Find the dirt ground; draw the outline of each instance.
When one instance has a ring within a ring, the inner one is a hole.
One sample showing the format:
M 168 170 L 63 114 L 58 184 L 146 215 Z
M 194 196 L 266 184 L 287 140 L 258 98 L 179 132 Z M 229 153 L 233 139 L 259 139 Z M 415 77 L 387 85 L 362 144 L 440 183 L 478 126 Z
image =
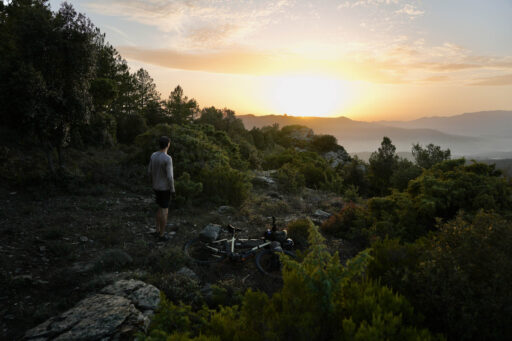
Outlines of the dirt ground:
M 272 215 L 276 216 L 280 229 L 296 217 L 307 216 L 317 208 L 333 211 L 341 205 L 340 198 L 323 193 L 307 190 L 303 196 L 284 196 L 269 188 L 255 188 L 250 199 L 240 208 L 222 211 L 215 205 L 209 204 L 179 209 L 170 209 L 168 231 L 171 239 L 166 243 L 158 242 L 153 235 L 155 206 L 150 190 L 127 191 L 123 188 L 109 187 L 96 193 L 75 195 L 67 194 L 49 194 L 42 191 L 33 191 L 26 193 L 4 189 L 0 193 L 0 340 L 12 340 L 21 338 L 25 331 L 49 318 L 70 308 L 87 295 L 120 278 L 138 278 L 154 284 L 171 295 L 171 299 L 178 300 L 190 290 L 197 291 L 211 284 L 224 288 L 227 297 L 234 293 L 242 293 L 248 288 L 258 289 L 272 294 L 280 285 L 279 280 L 272 280 L 259 273 L 252 259 L 239 263 L 227 262 L 206 266 L 198 266 L 183 256 L 182 249 L 186 241 L 196 236 L 207 223 L 232 224 L 243 229 L 240 237 L 258 237 L 270 226 Z M 175 289 L 182 284 L 170 275 L 184 266 L 189 267 L 199 276 L 199 284 L 191 288 Z M 343 251 L 342 241 L 337 240 L 327 240 L 333 250 Z

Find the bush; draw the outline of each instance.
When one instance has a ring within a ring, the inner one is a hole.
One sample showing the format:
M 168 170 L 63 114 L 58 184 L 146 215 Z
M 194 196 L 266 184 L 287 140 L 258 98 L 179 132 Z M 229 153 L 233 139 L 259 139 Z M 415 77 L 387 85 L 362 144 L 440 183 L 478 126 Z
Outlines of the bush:
M 368 230 L 372 223 L 370 216 L 366 210 L 352 203 L 348 203 L 339 213 L 333 215 L 321 225 L 322 232 L 341 238 L 349 240 L 363 246 L 367 246 L 369 242 L 368 237 Z
M 286 229 L 288 233 L 288 237 L 289 237 L 293 240 L 296 247 L 300 249 L 305 249 L 308 245 L 308 237 L 309 231 L 313 225 L 312 221 L 308 218 L 303 219 L 299 219 L 291 222 L 287 225 Z
M 212 168 L 205 168 L 201 173 L 201 178 L 203 185 L 203 191 L 205 195 L 208 195 L 210 200 L 216 201 L 222 204 L 228 204 L 236 206 L 241 205 L 248 196 L 251 188 L 251 184 L 248 176 L 244 173 L 226 166 L 219 166 Z
M 511 332 L 512 306 L 512 251 L 512 223 L 495 214 L 479 212 L 471 221 L 467 221 L 460 215 L 455 219 L 440 226 L 438 231 L 412 244 L 401 245 L 396 241 L 385 241 L 374 244 L 374 253 L 375 259 L 369 267 L 371 276 L 380 280 L 406 296 L 425 317 L 430 329 L 445 333 L 452 340 L 500 340 L 507 339 Z
M 140 134 L 144 133 L 147 129 L 146 121 L 142 116 L 135 114 L 129 114 L 121 116 L 117 120 L 117 138 L 119 142 L 126 144 L 130 144 L 134 142 L 136 137 Z
M 281 190 L 288 193 L 301 193 L 305 185 L 305 181 L 304 176 L 293 164 L 287 163 L 281 167 L 275 175 L 277 181 L 280 189 Z
M 365 278 L 363 274 L 370 258 L 368 251 L 363 252 L 344 266 L 340 264 L 339 256 L 329 254 L 318 231 L 310 225 L 309 232 L 309 248 L 301 264 L 283 257 L 283 288 L 271 297 L 263 293 L 249 290 L 245 293 L 241 304 L 212 310 L 205 308 L 195 312 L 190 306 L 172 304 L 163 298 L 160 308 L 153 320 L 150 340 L 161 339 L 171 340 L 175 339 L 190 340 L 197 336 L 227 340 L 317 340 L 346 339 L 432 340 L 439 339 L 420 327 L 421 319 L 414 312 L 413 308 L 404 297 L 396 294 L 391 290 Z
M 191 180 L 189 173 L 185 172 L 175 181 L 176 199 L 176 204 L 179 206 L 186 205 L 190 205 L 193 200 L 202 192 L 203 186 L 201 182 L 195 182 Z

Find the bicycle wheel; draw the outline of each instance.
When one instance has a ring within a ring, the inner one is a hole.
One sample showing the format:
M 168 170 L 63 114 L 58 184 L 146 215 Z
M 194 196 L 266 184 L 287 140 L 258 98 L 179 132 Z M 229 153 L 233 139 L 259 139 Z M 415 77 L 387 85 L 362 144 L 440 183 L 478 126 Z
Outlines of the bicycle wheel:
M 187 242 L 184 247 L 184 251 L 187 256 L 196 262 L 201 264 L 205 264 L 219 262 L 226 258 L 226 254 L 224 250 L 222 250 L 222 245 L 220 244 L 209 243 L 201 241 L 198 237 Z
M 257 267 L 262 273 L 270 277 L 277 278 L 281 278 L 281 273 L 282 265 L 279 256 L 280 252 L 272 251 L 274 250 L 265 249 L 260 252 L 256 255 L 255 260 Z M 296 257 L 294 253 L 287 250 L 283 250 L 284 254 L 291 257 L 295 259 Z

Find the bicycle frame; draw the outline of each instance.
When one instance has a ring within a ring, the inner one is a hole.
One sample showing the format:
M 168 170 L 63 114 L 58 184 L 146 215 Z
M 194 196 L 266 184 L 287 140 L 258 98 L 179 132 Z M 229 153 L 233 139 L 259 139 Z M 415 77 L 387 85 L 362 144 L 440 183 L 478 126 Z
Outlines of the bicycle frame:
M 261 239 L 242 238 L 236 239 L 236 231 L 233 231 L 231 238 L 226 238 L 213 241 L 204 246 L 210 249 L 216 253 L 225 253 L 231 259 L 239 259 L 244 260 L 248 257 L 256 253 L 256 251 L 266 247 L 272 243 L 272 241 L 264 240 L 264 242 L 252 248 L 245 252 L 235 252 L 235 247 L 236 241 L 244 242 L 253 241 L 261 241 Z M 223 251 L 221 247 L 219 249 L 212 247 L 211 244 L 223 245 L 227 246 Z

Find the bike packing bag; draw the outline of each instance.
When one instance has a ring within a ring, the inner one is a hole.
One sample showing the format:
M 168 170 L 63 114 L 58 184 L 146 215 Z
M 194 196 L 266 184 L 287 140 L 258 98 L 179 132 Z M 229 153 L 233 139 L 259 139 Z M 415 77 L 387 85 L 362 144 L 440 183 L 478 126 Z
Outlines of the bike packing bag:
M 283 250 L 280 243 L 277 241 L 273 241 L 270 246 L 272 251 L 281 252 L 283 252 Z
M 202 230 L 199 235 L 199 239 L 204 242 L 212 242 L 218 239 L 221 230 L 221 226 L 217 224 L 213 224 L 211 223 L 206 226 Z
M 277 241 L 281 243 L 285 241 L 287 238 L 287 234 L 286 230 L 282 230 L 284 231 L 276 231 L 272 233 L 272 240 L 273 240 Z

